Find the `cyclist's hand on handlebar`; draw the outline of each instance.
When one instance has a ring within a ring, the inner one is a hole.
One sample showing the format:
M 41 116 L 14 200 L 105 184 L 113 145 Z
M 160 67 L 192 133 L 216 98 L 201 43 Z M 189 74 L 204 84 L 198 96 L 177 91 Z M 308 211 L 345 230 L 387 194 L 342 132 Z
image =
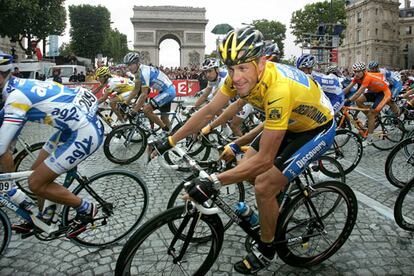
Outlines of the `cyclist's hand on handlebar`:
M 216 187 L 216 186 L 213 181 L 208 178 L 200 178 L 198 177 L 192 180 L 184 186 L 186 191 L 191 198 L 198 203 L 201 204 L 208 200 L 211 196 L 217 194 L 219 191 L 220 187 Z
M 221 155 L 220 154 L 220 158 L 228 162 L 232 160 L 236 157 L 237 154 L 241 154 L 243 152 L 241 148 L 236 144 L 234 143 L 230 143 L 224 147 L 224 149 Z
M 159 140 L 152 142 L 154 143 L 149 144 L 150 154 L 151 159 L 155 158 L 157 155 L 161 155 L 172 148 L 173 148 L 174 145 L 171 144 L 172 139 L 171 136 L 169 136 Z
M 201 129 L 201 134 L 206 135 L 207 135 L 211 132 L 212 128 L 210 124 L 205 127 Z

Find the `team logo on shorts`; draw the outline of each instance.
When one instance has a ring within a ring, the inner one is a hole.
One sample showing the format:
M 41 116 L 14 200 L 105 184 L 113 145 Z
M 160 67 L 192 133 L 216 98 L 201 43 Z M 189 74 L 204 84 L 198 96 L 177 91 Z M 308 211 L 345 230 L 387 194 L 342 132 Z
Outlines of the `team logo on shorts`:
M 269 120 L 280 120 L 282 115 L 282 107 L 276 107 L 278 108 L 274 108 L 270 109 L 270 111 L 268 117 Z

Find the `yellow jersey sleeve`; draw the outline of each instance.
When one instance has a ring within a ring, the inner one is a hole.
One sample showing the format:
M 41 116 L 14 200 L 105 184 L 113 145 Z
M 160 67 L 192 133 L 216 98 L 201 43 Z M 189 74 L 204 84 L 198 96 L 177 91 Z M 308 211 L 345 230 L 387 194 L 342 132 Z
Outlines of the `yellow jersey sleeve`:
M 231 98 L 235 97 L 237 93 L 237 91 L 234 87 L 231 78 L 228 76 L 227 76 L 224 83 L 221 87 L 220 89 L 223 94 L 230 97 Z

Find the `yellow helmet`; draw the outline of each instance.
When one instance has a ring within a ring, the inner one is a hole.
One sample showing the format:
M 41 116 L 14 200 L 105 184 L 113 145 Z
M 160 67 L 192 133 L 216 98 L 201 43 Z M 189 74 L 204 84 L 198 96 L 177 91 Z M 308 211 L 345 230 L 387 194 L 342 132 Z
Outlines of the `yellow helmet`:
M 220 58 L 222 62 L 228 66 L 236 65 L 253 61 L 262 56 L 264 47 L 264 42 L 262 33 L 251 26 L 248 26 L 237 30 L 233 30 L 229 32 L 223 40 L 218 43 L 217 49 Z
M 97 69 L 95 74 L 97 78 L 98 77 L 109 76 L 111 75 L 111 73 L 108 67 L 101 67 Z

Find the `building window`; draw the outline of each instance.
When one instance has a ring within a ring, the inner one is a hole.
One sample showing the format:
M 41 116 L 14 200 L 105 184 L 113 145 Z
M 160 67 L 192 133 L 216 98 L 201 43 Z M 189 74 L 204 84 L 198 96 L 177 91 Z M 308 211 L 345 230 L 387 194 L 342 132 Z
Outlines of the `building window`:
M 378 29 L 376 27 L 375 32 L 376 37 L 378 37 Z
M 378 15 L 378 8 L 376 8 L 375 11 L 375 15 Z
M 359 12 L 357 14 L 357 21 L 358 23 L 362 22 L 362 14 L 363 13 Z
M 412 27 L 410 26 L 406 26 L 406 32 L 405 30 L 406 35 L 408 35 L 412 34 Z
M 362 41 L 362 34 L 361 30 L 358 30 L 357 33 L 356 42 L 358 43 Z

